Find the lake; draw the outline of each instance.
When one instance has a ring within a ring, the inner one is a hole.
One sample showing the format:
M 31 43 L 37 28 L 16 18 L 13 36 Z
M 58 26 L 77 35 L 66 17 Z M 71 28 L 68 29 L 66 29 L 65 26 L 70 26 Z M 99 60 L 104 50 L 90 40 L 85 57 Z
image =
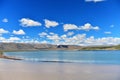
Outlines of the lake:
M 58 50 L 60 51 L 31 51 L 13 52 L 5 52 L 5 55 L 23 59 L 24 60 L 14 60 L 0 59 L 0 80 L 120 80 L 120 52 L 119 50 L 115 51 L 62 51 Z
M 72 63 L 85 63 L 100 64 L 120 64 L 120 52 L 119 50 L 115 51 L 114 50 L 112 51 L 106 51 L 108 50 L 104 51 L 68 51 L 60 50 L 58 51 L 31 51 L 15 52 L 5 52 L 6 57 L 7 56 L 10 56 L 23 59 L 23 60 L 28 61 L 43 62 L 54 62 L 69 63 L 67 62 Z

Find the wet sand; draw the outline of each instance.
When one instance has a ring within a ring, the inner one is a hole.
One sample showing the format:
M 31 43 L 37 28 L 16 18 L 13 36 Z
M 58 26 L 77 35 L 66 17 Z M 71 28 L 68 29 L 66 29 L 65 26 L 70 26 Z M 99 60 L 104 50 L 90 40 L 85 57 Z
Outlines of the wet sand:
M 42 62 L 27 62 L 11 60 L 0 59 L 0 80 L 120 80 L 120 65 L 115 65 L 107 64 L 109 65 L 95 64 L 88 64 L 72 63 L 58 63 Z

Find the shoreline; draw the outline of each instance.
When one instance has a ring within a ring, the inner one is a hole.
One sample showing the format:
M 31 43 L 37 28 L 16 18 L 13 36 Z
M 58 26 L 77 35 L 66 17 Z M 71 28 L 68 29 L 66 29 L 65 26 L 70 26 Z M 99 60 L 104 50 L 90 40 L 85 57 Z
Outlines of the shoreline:
M 21 52 L 25 51 L 25 52 L 38 51 L 50 51 L 52 50 L 47 50 L 44 49 L 40 50 L 19 50 L 7 51 L 0 51 L 0 58 L 14 60 L 24 60 L 19 58 L 13 57 L 12 57 L 4 55 L 4 52 Z M 53 50 L 56 51 L 120 51 L 120 50 L 64 50 L 60 49 L 62 50 Z M 42 61 L 45 62 L 50 62 L 48 61 Z M 54 61 L 52 62 L 56 62 L 58 61 Z
M 27 51 L 25 52 L 34 51 L 50 51 L 52 50 L 47 50 L 44 49 L 40 50 L 19 50 L 7 51 L 0 51 L 0 58 L 13 60 L 23 60 L 23 59 L 12 57 L 4 55 L 4 52 L 20 52 Z M 60 50 L 53 50 L 56 51 L 120 51 L 118 50 L 64 50 L 60 49 L 62 50 L 58 49 Z M 45 62 L 47 62 L 46 60 Z
M 0 58 L 13 60 L 23 60 L 21 59 L 16 58 L 12 57 L 6 56 L 5 57 L 4 52 L 0 52 Z

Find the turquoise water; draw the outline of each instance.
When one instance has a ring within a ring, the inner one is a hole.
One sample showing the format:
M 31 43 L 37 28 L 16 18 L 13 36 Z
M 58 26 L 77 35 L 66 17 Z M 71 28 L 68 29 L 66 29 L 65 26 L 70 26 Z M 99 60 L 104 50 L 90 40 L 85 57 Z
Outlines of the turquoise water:
M 100 63 L 105 64 L 120 64 L 120 51 L 32 51 L 28 52 L 5 52 L 5 55 L 14 57 L 24 59 L 22 60 L 28 61 L 43 62 L 70 62 L 85 63 L 91 63 L 100 64 L 98 63 L 102 64 Z

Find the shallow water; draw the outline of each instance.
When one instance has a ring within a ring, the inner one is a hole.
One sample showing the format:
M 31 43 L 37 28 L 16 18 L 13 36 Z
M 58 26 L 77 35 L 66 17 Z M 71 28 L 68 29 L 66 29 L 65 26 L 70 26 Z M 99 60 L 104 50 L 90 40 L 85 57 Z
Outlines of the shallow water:
M 29 52 L 25 51 L 23 52 L 5 52 L 5 55 L 14 57 L 24 59 L 22 60 L 28 61 L 43 62 L 59 62 L 63 63 L 68 62 L 66 63 L 70 62 L 85 63 L 101 64 L 120 64 L 120 51 L 27 51 Z

